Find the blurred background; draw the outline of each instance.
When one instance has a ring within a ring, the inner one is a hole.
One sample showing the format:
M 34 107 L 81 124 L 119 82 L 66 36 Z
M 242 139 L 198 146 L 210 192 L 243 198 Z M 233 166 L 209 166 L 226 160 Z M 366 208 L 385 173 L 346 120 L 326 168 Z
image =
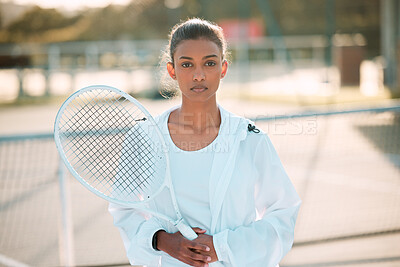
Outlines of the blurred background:
M 223 28 L 229 44 L 230 64 L 228 73 L 219 91 L 219 102 L 227 109 L 251 119 L 270 136 L 286 169 L 303 201 L 296 227 L 294 247 L 281 263 L 281 267 L 310 266 L 400 266 L 400 75 L 400 0 L 237 0 L 93 0 L 89 1 L 23 0 L 0 0 L 0 266 L 128 266 L 121 238 L 107 211 L 107 203 L 88 192 L 68 174 L 58 157 L 52 136 L 53 123 L 59 107 L 72 92 L 89 85 L 104 84 L 119 88 L 139 98 L 154 116 L 179 103 L 179 98 L 166 99 L 161 96 L 163 68 L 160 64 L 161 51 L 165 48 L 170 28 L 181 20 L 191 17 L 199 17 L 216 22 Z

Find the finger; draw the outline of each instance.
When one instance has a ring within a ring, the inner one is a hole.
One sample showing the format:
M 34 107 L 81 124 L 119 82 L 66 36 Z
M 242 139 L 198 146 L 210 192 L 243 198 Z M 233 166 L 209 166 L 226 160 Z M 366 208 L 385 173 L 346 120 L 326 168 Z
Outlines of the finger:
M 196 227 L 193 227 L 195 228 L 191 228 L 196 232 L 194 233 L 201 234 L 202 234 L 206 232 L 206 231 L 207 230 Z
M 204 263 L 210 262 L 211 261 L 211 257 L 207 255 L 204 255 L 191 251 L 187 254 L 192 260 L 197 261 Z
M 208 252 L 209 250 L 210 252 L 210 247 L 206 245 L 196 242 L 191 241 L 188 245 L 189 248 L 193 250 L 204 251 Z
M 181 261 L 189 265 L 189 266 L 200 267 L 207 267 L 209 266 L 208 263 L 206 263 L 198 261 L 187 259 L 182 259 Z
M 207 261 L 193 259 L 197 257 L 192 254 L 189 253 L 184 256 L 182 254 L 182 257 L 177 259 L 191 266 L 195 266 L 204 267 L 208 266 L 208 265 Z

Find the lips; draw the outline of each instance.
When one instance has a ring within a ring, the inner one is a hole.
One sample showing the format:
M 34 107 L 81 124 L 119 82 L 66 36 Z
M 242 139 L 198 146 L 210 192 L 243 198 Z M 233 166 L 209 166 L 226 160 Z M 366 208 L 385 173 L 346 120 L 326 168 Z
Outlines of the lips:
M 199 86 L 195 86 L 191 88 L 191 90 L 197 93 L 200 93 L 208 89 L 206 86 L 198 85 Z

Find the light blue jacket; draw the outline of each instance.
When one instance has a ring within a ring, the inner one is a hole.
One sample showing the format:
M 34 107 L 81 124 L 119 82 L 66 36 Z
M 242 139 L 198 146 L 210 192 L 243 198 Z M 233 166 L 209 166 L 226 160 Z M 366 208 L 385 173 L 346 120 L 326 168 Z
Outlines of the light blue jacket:
M 212 219 L 208 234 L 213 235 L 213 240 L 219 261 L 209 266 L 231 266 L 238 267 L 253 266 L 273 267 L 278 265 L 281 260 L 291 248 L 293 242 L 294 230 L 296 220 L 301 201 L 285 171 L 277 154 L 268 136 L 264 132 L 257 133 L 248 131 L 249 120 L 236 116 L 220 107 L 221 113 L 221 126 L 218 139 L 220 143 L 215 145 L 215 151 L 213 165 L 211 169 L 209 200 Z M 133 209 L 124 207 L 114 204 L 110 204 L 109 210 L 114 218 L 114 224 L 119 229 L 127 252 L 127 256 L 131 264 L 151 266 L 188 266 L 177 261 L 163 252 L 152 249 L 152 238 L 154 233 L 160 229 L 173 233 L 177 231 L 174 226 L 166 222 Z M 155 208 L 162 210 L 165 202 L 164 195 L 160 195 L 151 205 Z M 156 118 L 157 123 L 164 122 L 172 110 L 172 108 Z

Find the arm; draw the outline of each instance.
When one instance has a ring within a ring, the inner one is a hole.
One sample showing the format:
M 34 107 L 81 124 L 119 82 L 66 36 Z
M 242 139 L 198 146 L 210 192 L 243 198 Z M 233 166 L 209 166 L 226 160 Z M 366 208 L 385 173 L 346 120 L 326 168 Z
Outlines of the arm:
M 131 264 L 143 264 L 153 266 L 157 266 L 161 253 L 161 252 L 153 249 L 152 244 L 152 237 L 158 230 L 163 229 L 163 225 L 161 223 L 156 217 L 146 218 L 144 214 L 134 209 L 125 207 L 110 203 L 109 210 L 114 219 L 114 224 L 119 230 L 124 243 L 128 258 Z
M 228 229 L 216 234 L 213 238 L 214 244 L 219 260 L 225 262 L 229 263 L 233 266 L 276 266 L 290 249 L 293 243 L 294 229 L 298 211 L 301 202 L 296 192 L 281 163 L 275 150 L 268 137 L 266 136 L 261 138 L 256 147 L 256 151 L 254 155 L 254 164 L 256 171 L 257 181 L 254 195 L 258 220 L 248 225 L 240 226 L 232 230 Z
M 152 248 L 152 237 L 158 230 L 166 228 L 162 222 L 155 217 L 149 216 L 136 209 L 112 203 L 109 206 L 109 211 L 114 220 L 114 224 L 118 229 L 121 235 L 126 250 L 127 256 L 131 264 L 146 265 L 157 266 L 161 255 L 161 251 L 157 251 Z M 126 170 L 136 170 L 135 164 L 142 164 L 136 160 L 140 159 L 139 152 L 132 144 L 136 143 L 134 139 L 137 131 L 141 132 L 143 129 L 148 127 L 147 123 L 136 124 L 126 135 L 122 148 L 120 160 L 117 171 L 116 179 L 113 191 L 119 200 L 123 196 L 128 193 L 130 197 L 139 201 L 139 196 L 133 192 L 124 192 L 124 187 L 119 188 L 119 185 L 122 185 L 131 180 L 130 176 L 135 176 L 135 172 Z M 154 202 L 146 204 L 149 205 L 154 205 Z
M 206 264 L 212 260 L 209 255 L 210 247 L 203 243 L 198 242 L 197 240 L 191 241 L 182 236 L 180 231 L 172 234 L 166 232 L 161 222 L 155 217 L 146 218 L 145 215 L 134 209 L 124 207 L 111 203 L 109 206 L 109 211 L 114 218 L 114 224 L 119 230 L 124 243 L 125 248 L 127 252 L 127 256 L 131 264 L 135 264 L 153 266 L 157 266 L 160 258 L 164 252 L 181 261 L 192 266 L 209 266 Z M 153 240 L 154 234 L 157 241 L 157 247 L 153 249 Z M 205 231 L 197 228 L 193 229 L 199 234 L 204 234 Z

